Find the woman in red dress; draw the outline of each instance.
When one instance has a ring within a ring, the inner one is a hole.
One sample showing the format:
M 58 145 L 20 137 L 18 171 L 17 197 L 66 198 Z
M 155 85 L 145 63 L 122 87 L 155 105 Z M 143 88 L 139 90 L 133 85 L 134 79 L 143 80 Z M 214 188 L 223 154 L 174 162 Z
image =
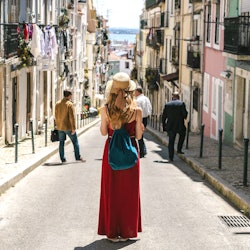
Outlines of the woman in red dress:
M 134 166 L 125 170 L 113 170 L 109 164 L 108 159 L 108 155 L 109 141 L 114 129 L 119 129 L 123 124 L 130 135 L 133 144 L 136 148 L 138 150 L 136 139 L 141 139 L 144 128 L 142 122 L 142 111 L 136 104 L 134 99 L 133 92 L 136 86 L 134 82 L 130 80 L 129 76 L 125 73 L 120 72 L 113 76 L 113 80 L 109 82 L 106 90 L 108 93 L 106 105 L 101 108 L 101 123 L 100 130 L 102 135 L 107 137 L 104 149 L 102 165 L 101 185 L 100 204 L 99 214 L 98 235 L 107 235 L 107 239 L 113 242 L 125 241 L 131 238 L 137 237 L 138 232 L 142 232 L 141 221 L 140 194 L 140 157 Z

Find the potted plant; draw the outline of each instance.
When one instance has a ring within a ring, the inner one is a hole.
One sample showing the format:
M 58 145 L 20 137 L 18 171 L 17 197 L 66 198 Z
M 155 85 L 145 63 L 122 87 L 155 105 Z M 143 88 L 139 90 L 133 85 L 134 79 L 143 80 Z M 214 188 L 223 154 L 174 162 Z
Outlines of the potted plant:
M 65 9 L 61 9 L 62 15 L 59 16 L 59 20 L 58 21 L 59 27 L 63 29 L 67 29 L 69 26 L 69 22 L 70 20 L 68 15 L 68 11 Z

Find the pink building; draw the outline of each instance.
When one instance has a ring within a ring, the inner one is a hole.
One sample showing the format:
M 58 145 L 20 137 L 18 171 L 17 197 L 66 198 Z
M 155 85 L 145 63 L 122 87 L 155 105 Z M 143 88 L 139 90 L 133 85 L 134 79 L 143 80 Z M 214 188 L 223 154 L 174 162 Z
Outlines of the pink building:
M 218 139 L 219 132 L 218 134 L 219 129 L 223 129 L 224 125 L 224 106 L 225 80 L 222 73 L 226 70 L 226 60 L 222 53 L 223 53 L 224 39 L 223 25 L 224 1 L 221 1 L 216 1 L 216 3 L 210 2 L 206 7 L 206 17 L 204 49 L 204 62 L 203 103 L 202 121 L 204 125 L 205 123 L 204 135 L 211 138 Z

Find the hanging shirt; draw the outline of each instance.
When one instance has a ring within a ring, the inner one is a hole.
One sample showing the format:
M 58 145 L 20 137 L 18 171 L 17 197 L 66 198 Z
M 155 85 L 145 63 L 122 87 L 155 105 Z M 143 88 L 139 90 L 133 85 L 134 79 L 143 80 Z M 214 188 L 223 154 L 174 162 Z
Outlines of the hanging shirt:
M 58 47 L 57 42 L 56 35 L 54 27 L 47 26 L 44 28 L 45 36 L 45 56 L 50 58 L 51 60 L 55 60 L 55 57 L 58 52 Z
M 44 56 L 44 48 L 45 46 L 44 35 L 42 31 L 39 27 L 38 25 L 34 24 L 33 26 L 33 30 L 31 43 L 30 45 L 31 49 L 30 51 L 35 58 L 39 57 L 40 56 Z

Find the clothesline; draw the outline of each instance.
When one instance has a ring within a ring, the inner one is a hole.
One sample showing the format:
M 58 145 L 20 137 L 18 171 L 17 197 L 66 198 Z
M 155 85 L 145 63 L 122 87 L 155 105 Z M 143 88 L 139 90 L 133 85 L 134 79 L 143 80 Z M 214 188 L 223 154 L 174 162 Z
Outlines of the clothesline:
M 18 23 L 0 23 L 0 25 L 10 26 L 17 25 L 31 24 L 35 24 L 39 26 L 40 27 L 44 27 L 49 26 L 54 27 L 58 27 L 58 25 L 54 24 L 39 24 L 35 23 L 21 22 L 23 23 L 20 22 Z

